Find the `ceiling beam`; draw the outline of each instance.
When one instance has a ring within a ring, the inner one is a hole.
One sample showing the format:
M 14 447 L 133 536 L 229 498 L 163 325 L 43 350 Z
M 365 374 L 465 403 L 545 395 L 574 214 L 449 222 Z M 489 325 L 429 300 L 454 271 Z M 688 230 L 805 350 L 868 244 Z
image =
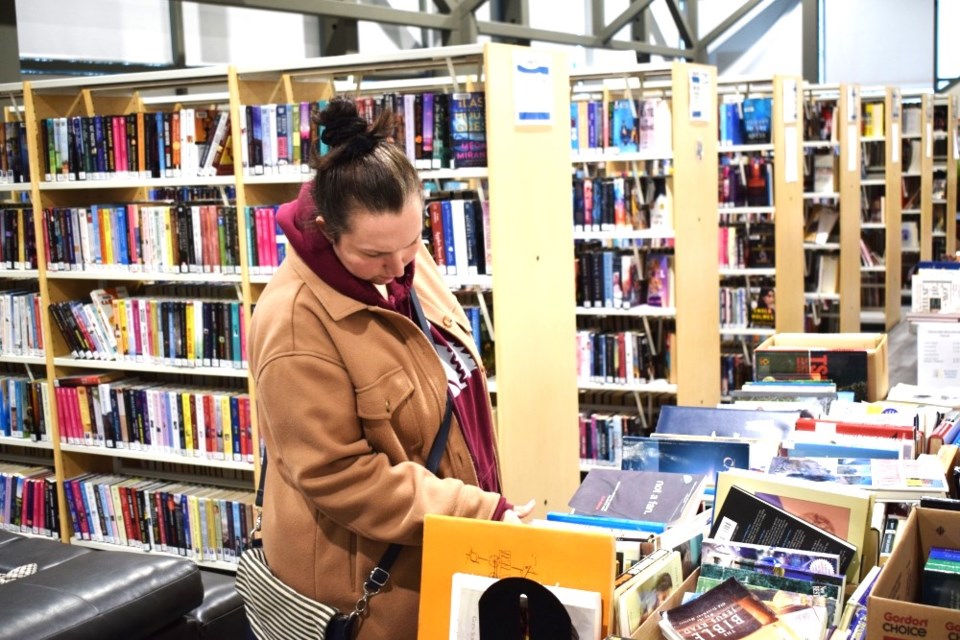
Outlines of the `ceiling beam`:
M 705 51 L 712 44 L 738 22 L 748 13 L 765 0 L 748 0 L 731 14 L 721 23 L 702 38 L 700 40 L 697 46 Z
M 696 48 L 697 40 L 695 36 L 686 21 L 685 17 L 679 7 L 677 0 L 665 0 L 672 17 L 683 41 L 689 48 Z
M 609 22 L 597 36 L 598 41 L 604 45 L 611 40 L 616 33 L 643 11 L 654 1 L 652 0 L 634 0 L 626 10 Z
M 338 0 L 195 0 L 201 3 L 234 7 L 278 11 L 310 15 L 317 15 L 416 27 L 445 30 L 452 30 L 454 23 L 449 15 L 434 14 L 345 2 Z M 455 12 L 464 4 L 474 4 L 474 2 L 463 2 L 455 7 Z

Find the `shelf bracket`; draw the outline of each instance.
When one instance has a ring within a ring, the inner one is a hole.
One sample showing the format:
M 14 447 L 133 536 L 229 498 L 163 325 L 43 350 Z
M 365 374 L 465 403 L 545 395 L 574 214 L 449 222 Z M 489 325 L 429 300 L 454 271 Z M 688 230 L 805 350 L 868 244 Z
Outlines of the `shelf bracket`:
M 638 390 L 633 390 L 632 393 L 643 428 L 645 432 L 649 432 L 648 422 L 646 418 L 646 413 L 647 409 L 644 406 L 641 394 Z
M 451 58 L 446 56 L 445 60 L 445 64 L 450 78 L 454 93 L 459 93 L 460 91 L 459 82 L 457 78 L 454 66 Z
M 741 335 L 740 340 L 743 354 L 745 359 L 752 361 L 752 357 L 745 337 Z
M 477 296 L 479 306 L 483 320 L 487 328 L 491 341 L 495 341 L 494 329 L 492 320 L 484 294 L 480 286 L 475 286 L 474 290 Z
M 224 185 L 220 185 L 218 188 L 220 194 L 221 200 L 221 204 L 225 207 L 230 207 L 230 202 Z
M 655 357 L 659 354 L 657 354 L 656 342 L 653 335 L 649 322 L 648 316 L 642 316 L 642 319 L 645 333 L 647 334 L 649 347 L 650 348 L 651 356 Z
M 9 93 L 9 99 L 12 106 L 12 110 L 16 117 L 18 122 L 23 122 L 23 114 L 19 105 L 13 92 Z
M 24 365 L 29 379 L 31 383 L 36 381 L 36 378 L 34 374 L 30 364 L 28 363 Z

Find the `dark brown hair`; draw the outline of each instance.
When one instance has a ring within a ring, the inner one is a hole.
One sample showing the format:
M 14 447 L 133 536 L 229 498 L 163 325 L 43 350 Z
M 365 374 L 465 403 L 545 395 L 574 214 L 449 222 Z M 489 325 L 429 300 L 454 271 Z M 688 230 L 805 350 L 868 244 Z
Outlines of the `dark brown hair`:
M 348 98 L 338 97 L 333 99 L 317 118 L 319 125 L 323 127 L 321 139 L 330 148 L 327 154 L 313 157 L 311 163 L 316 172 L 311 191 L 317 209 L 316 213 L 309 212 L 309 218 L 296 221 L 301 229 L 312 228 L 316 214 L 323 216 L 325 233 L 334 243 L 338 242 L 342 234 L 350 231 L 352 213 L 360 209 L 376 214 L 398 214 L 412 196 L 421 194 L 421 186 L 417 172 L 401 147 L 394 142 L 391 136 L 394 126 L 394 117 L 391 111 L 385 109 L 371 125 L 360 116 L 355 103 Z

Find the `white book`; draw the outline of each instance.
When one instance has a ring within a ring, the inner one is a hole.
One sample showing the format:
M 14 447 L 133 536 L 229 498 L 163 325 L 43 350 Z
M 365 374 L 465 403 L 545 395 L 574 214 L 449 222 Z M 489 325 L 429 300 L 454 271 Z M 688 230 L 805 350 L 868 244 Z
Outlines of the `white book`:
M 471 269 L 468 265 L 468 252 L 464 200 L 460 199 L 452 199 L 450 203 L 453 231 L 454 249 L 456 269 L 456 275 L 460 276 L 464 276 L 469 274 L 476 275 L 476 266 Z
M 473 638 L 480 638 L 479 625 L 479 601 L 485 590 L 498 581 L 496 578 L 463 573 L 453 573 L 452 583 L 449 639 L 454 640 L 463 640 Z M 602 607 L 600 594 L 596 592 L 548 585 L 543 585 L 556 596 L 570 615 L 572 626 L 576 629 L 579 639 L 599 638 L 601 631 Z
M 262 147 L 263 151 L 263 156 L 264 174 L 275 174 L 277 171 L 277 121 L 276 104 L 267 104 L 261 106 Z

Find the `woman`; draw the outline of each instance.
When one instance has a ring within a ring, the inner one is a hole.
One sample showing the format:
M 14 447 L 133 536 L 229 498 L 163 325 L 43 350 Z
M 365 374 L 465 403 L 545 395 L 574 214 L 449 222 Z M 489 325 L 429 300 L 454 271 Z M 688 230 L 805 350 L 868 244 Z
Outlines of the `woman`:
M 389 137 L 393 119 L 387 112 L 369 127 L 349 100 L 335 98 L 319 116 L 329 153 L 315 160 L 316 178 L 302 189 L 297 200 L 280 207 L 277 220 L 289 240 L 291 250 L 258 301 L 249 332 L 250 364 L 256 385 L 258 418 L 269 461 L 265 486 L 262 533 L 265 555 L 275 575 L 300 593 L 349 613 L 362 593 L 362 584 L 392 542 L 403 545 L 384 591 L 372 599 L 357 636 L 362 640 L 416 638 L 423 521 L 427 513 L 515 522 L 529 514 L 533 503 L 515 509 L 500 494 L 499 466 L 485 377 L 463 310 L 443 282 L 421 241 L 423 208 L 419 176 L 403 152 Z M 436 476 L 423 466 L 442 420 L 449 392 L 455 415 Z M 411 316 L 410 288 L 415 288 L 431 326 L 430 340 Z

